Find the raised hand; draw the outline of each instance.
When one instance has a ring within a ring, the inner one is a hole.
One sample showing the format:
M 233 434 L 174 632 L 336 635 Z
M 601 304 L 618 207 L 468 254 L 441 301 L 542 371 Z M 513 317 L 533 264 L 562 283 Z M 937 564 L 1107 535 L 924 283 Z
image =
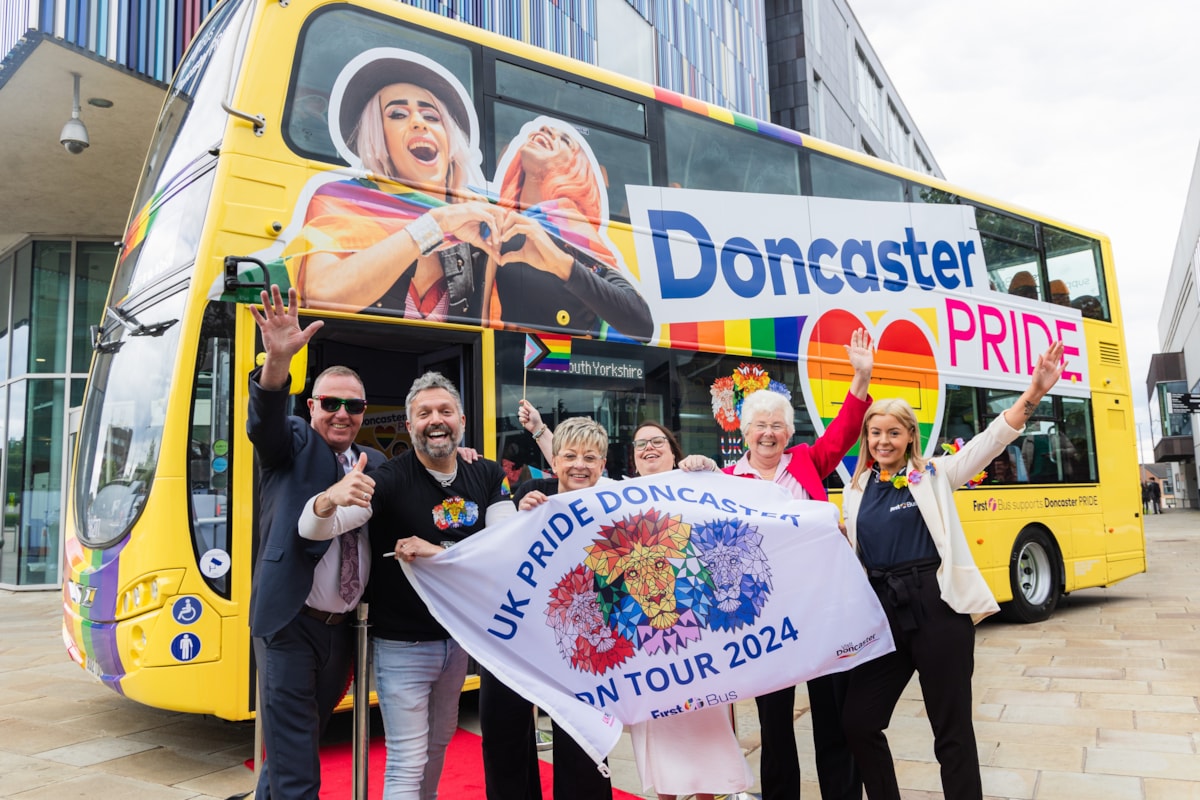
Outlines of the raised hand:
M 519 402 L 518 415 L 518 419 L 523 428 L 530 433 L 535 433 L 543 424 L 540 412 L 530 403 L 526 399 L 522 398 Z
M 869 334 L 863 327 L 853 331 L 850 343 L 844 346 L 847 352 L 849 361 L 856 373 L 864 372 L 869 376 L 873 368 L 873 351 Z
M 1067 364 L 1063 358 L 1064 344 L 1060 341 L 1053 343 L 1045 352 L 1039 356 L 1032 373 L 1030 389 L 1043 396 L 1049 392 L 1061 377 Z
M 315 321 L 303 330 L 299 326 L 297 294 L 295 288 L 288 288 L 288 304 L 284 306 L 278 285 L 272 284 L 269 296 L 267 291 L 261 292 L 262 310 L 251 304 L 250 310 L 261 333 L 265 351 L 265 359 L 260 383 L 265 389 L 276 390 L 282 387 L 286 381 L 291 360 L 325 324 L 322 320 Z
M 850 344 L 844 346 L 847 352 L 849 362 L 854 370 L 855 374 L 850 386 L 850 393 L 859 399 L 867 400 L 870 381 L 873 369 L 874 353 L 870 337 L 866 330 L 860 327 L 852 333 Z

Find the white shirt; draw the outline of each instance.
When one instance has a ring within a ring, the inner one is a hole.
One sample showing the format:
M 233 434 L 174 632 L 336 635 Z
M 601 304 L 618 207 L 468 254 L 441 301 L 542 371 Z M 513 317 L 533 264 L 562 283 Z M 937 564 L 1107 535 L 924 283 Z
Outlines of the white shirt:
M 341 544 L 335 540 L 330 546 L 315 568 L 312 588 L 306 600 L 307 605 L 318 610 L 334 613 L 344 613 L 354 610 L 361 598 L 361 591 L 351 604 L 341 598 Z M 365 588 L 370 572 L 370 555 L 369 540 L 365 524 L 370 514 L 355 524 L 345 526 L 333 533 L 323 536 L 306 535 L 303 523 L 305 514 L 310 514 L 315 497 L 309 499 L 302 514 L 300 528 L 300 537 L 313 540 L 332 539 L 346 531 L 357 532 L 348 534 L 358 536 L 359 545 L 358 552 L 360 584 Z

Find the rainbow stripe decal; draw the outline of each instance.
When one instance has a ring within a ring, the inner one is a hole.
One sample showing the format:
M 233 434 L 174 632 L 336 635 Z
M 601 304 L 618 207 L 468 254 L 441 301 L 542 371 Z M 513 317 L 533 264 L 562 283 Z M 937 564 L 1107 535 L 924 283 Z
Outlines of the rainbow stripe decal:
M 765 358 L 775 358 L 798 361 L 800 335 L 805 326 L 806 316 L 758 319 L 663 324 L 657 345 L 678 349 L 695 350 Z
M 117 588 L 120 584 L 119 575 L 120 555 L 130 538 L 126 538 L 111 548 L 84 551 L 76 540 L 68 538 L 66 556 L 68 581 L 64 581 L 63 596 L 65 613 L 63 633 L 68 652 L 75 661 L 93 673 L 112 690 L 124 694 L 120 682 L 126 673 L 118 648 L 115 615 L 117 604 Z M 82 603 L 72 599 L 71 582 L 79 587 L 79 593 L 87 600 Z M 90 655 L 91 663 L 83 663 L 82 652 Z
M 763 120 L 759 120 L 718 106 L 659 87 L 654 87 L 654 98 L 660 102 L 731 125 L 748 130 L 754 131 L 772 138 L 798 146 L 804 146 L 801 134 L 796 131 Z

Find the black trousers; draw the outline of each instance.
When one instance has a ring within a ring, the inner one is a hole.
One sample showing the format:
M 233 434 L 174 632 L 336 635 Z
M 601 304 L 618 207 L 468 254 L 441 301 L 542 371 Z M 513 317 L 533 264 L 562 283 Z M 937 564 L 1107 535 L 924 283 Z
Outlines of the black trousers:
M 870 800 L 899 800 L 900 796 L 892 757 L 885 734 L 897 702 L 915 670 L 918 674 L 927 713 L 934 735 L 934 750 L 940 765 L 944 796 L 956 800 L 981 800 L 982 788 L 972 716 L 971 684 L 975 631 L 970 616 L 953 611 L 941 600 L 934 567 L 891 577 L 894 585 L 872 578 L 872 583 L 887 615 L 897 651 L 862 664 L 852 670 L 842 721 Z
M 485 670 L 481 670 L 479 709 L 487 800 L 541 800 L 542 796 L 535 736 L 535 723 L 532 704 Z M 572 738 L 555 724 L 553 728 L 553 797 L 568 800 L 612 800 L 611 781 L 599 772 L 595 763 Z
M 333 711 L 347 687 L 353 658 L 353 631 L 349 616 L 339 624 L 330 626 L 303 614 L 299 615 L 270 637 L 254 637 L 252 642 L 259 678 L 260 704 L 256 712 L 262 716 L 263 743 L 266 754 L 254 796 L 260 800 L 317 800 L 320 787 L 319 741 Z
M 849 673 L 838 673 L 813 679 L 807 682 L 818 780 L 823 800 L 862 800 L 862 784 L 842 728 L 842 707 L 849 683 Z M 760 776 L 764 800 L 799 800 L 801 793 L 801 775 L 794 731 L 794 713 L 795 687 L 789 687 L 756 698 L 761 736 Z

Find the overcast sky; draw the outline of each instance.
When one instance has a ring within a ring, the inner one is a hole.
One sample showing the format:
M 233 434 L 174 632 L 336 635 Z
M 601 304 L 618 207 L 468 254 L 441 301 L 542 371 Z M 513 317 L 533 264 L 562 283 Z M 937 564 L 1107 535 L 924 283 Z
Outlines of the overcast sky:
M 997 3 L 962 0 L 847 0 L 948 181 L 1110 236 L 1114 251 L 1140 439 L 1148 436 L 1145 379 L 1151 354 L 1158 351 L 1158 321 L 1200 135 L 1200 3 L 1183 0 L 1145 0 L 1137 4 L 1112 0 L 1009 0 Z M 1154 459 L 1148 439 L 1141 452 L 1146 461 Z

